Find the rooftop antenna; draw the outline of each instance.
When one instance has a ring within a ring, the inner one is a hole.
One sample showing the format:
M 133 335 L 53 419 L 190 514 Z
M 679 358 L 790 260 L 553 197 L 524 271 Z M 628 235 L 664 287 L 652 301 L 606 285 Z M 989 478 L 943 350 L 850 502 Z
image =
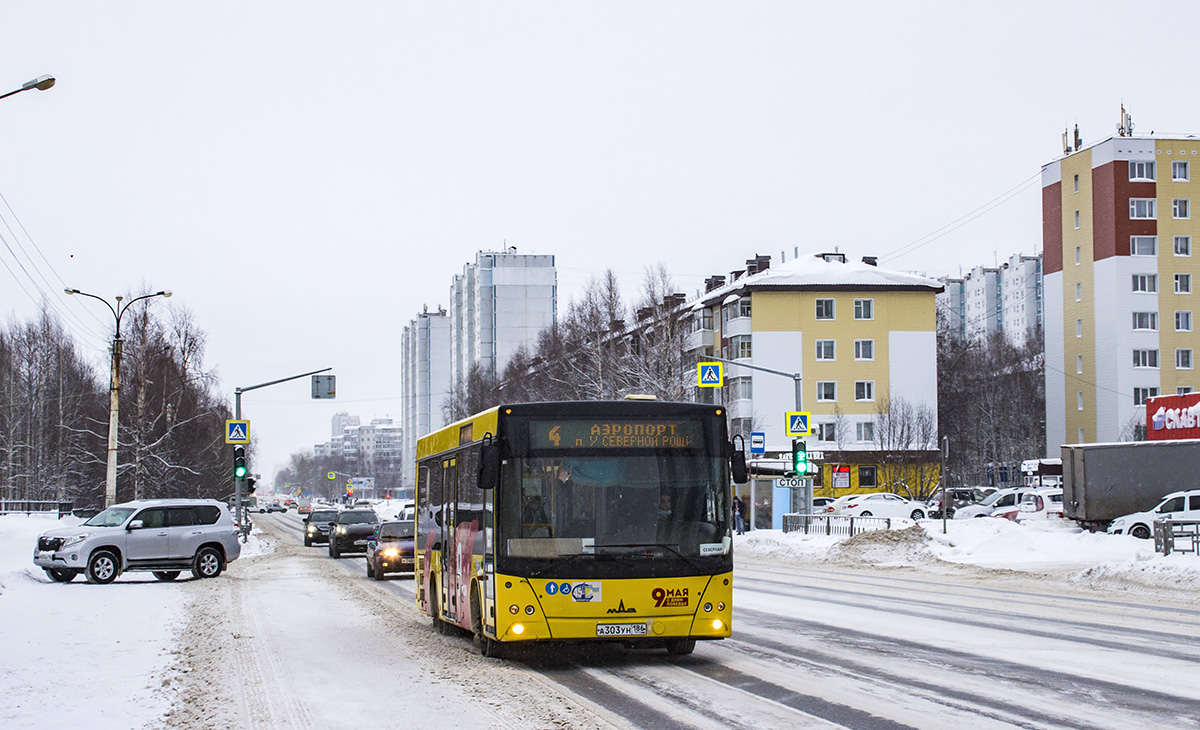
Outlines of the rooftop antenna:
M 1069 140 L 1069 132 L 1067 128 L 1064 128 L 1064 132 L 1062 134 L 1062 138 L 1063 154 L 1068 156 L 1071 152 L 1071 148 Z
M 1076 123 L 1074 130 L 1074 142 L 1075 150 L 1078 151 L 1082 148 L 1082 143 L 1081 136 L 1079 130 L 1078 123 Z
M 780 256 L 780 260 L 781 264 L 786 262 L 786 253 L 785 251 L 781 251 Z
M 1126 111 L 1122 102 L 1120 109 L 1120 124 L 1118 127 L 1119 136 L 1127 137 L 1132 135 L 1134 127 L 1131 116 Z

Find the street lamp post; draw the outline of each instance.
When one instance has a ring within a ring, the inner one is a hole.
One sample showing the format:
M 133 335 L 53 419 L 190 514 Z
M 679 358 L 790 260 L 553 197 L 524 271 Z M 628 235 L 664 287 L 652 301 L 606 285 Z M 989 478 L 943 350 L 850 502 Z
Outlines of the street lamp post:
M 21 88 L 2 94 L 0 94 L 0 99 L 6 98 L 22 92 L 34 89 L 41 91 L 46 90 L 54 86 L 56 79 L 50 75 L 44 75 L 24 83 Z
M 120 332 L 120 324 L 122 316 L 128 309 L 130 305 L 138 301 L 159 296 L 168 298 L 173 294 L 169 289 L 133 298 L 122 305 L 123 296 L 115 296 L 117 304 L 115 308 L 103 298 L 77 289 L 68 288 L 64 291 L 69 295 L 76 294 L 93 298 L 103 302 L 115 316 L 115 330 L 112 346 L 110 392 L 110 403 L 105 498 L 105 507 L 111 507 L 116 501 L 116 492 L 120 375 L 120 366 L 122 347 Z

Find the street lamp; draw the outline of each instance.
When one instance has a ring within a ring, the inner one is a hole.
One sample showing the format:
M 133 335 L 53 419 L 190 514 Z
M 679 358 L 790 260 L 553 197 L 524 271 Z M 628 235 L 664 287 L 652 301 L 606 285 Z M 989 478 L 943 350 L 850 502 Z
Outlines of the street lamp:
M 6 98 L 15 94 L 34 89 L 41 91 L 46 90 L 54 86 L 56 79 L 50 75 L 43 75 L 24 83 L 21 88 L 2 94 L 0 94 L 0 99 Z
M 173 294 L 169 289 L 137 297 L 122 304 L 123 296 L 115 296 L 117 304 L 116 309 L 101 297 L 75 289 L 66 288 L 65 292 L 69 295 L 83 295 L 103 302 L 115 316 L 115 330 L 112 348 L 110 391 L 110 409 L 105 498 L 105 507 L 111 507 L 116 501 L 116 491 L 120 373 L 120 363 L 122 347 L 120 332 L 120 322 L 123 315 L 128 309 L 130 305 L 138 301 L 158 296 L 168 298 Z

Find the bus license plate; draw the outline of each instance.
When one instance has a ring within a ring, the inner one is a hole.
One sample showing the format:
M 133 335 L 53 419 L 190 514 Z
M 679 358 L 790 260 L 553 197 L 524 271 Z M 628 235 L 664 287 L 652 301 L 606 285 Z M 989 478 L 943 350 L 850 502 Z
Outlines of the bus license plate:
M 646 623 L 626 623 L 624 624 L 596 624 L 596 636 L 645 636 L 648 632 Z

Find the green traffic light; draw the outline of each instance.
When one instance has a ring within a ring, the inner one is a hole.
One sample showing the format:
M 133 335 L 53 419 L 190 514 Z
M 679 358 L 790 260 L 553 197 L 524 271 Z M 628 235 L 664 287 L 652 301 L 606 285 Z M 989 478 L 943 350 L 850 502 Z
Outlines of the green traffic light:
M 792 470 L 798 475 L 802 475 L 807 472 L 808 462 L 806 444 L 801 440 L 793 440 L 792 447 Z

